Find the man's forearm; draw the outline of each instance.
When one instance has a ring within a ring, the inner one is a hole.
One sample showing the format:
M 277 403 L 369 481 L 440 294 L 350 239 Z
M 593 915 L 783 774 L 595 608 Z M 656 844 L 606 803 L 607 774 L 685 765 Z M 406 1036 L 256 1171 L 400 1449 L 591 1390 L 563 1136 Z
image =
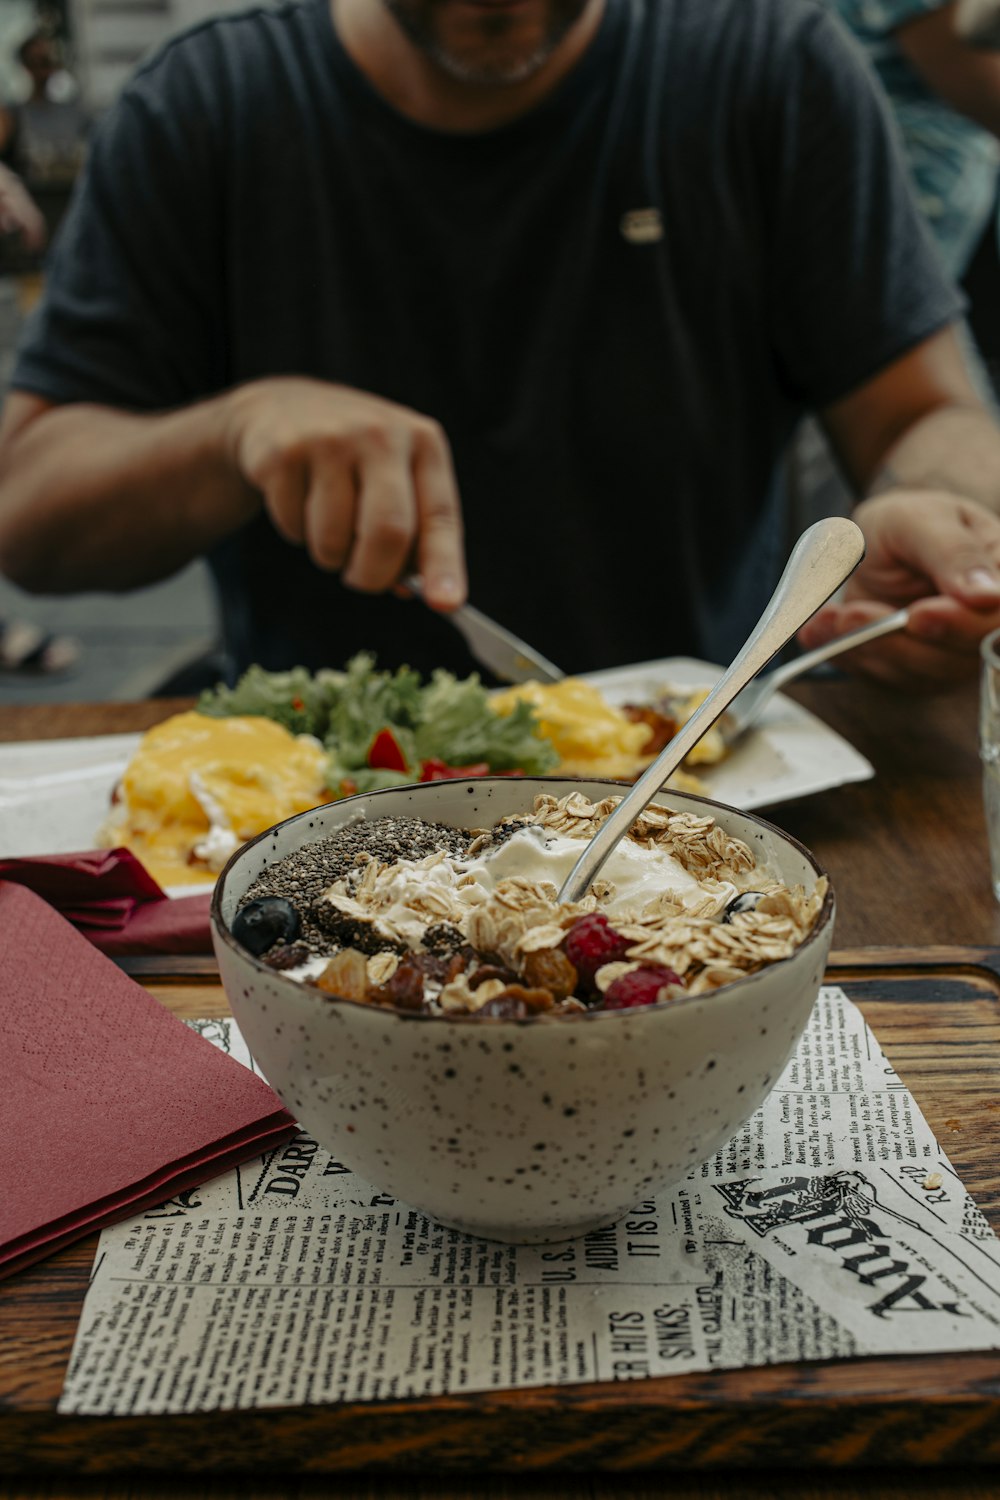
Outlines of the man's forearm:
M 0 447 L 0 569 L 18 584 L 33 591 L 59 593 L 85 589 L 126 589 L 165 577 L 252 517 L 260 502 L 233 465 L 226 448 L 227 399 L 224 395 L 174 413 L 141 416 L 103 407 L 74 404 L 47 410 L 6 434 Z
M 890 448 L 866 491 L 870 496 L 898 489 L 934 489 L 973 499 L 1000 515 L 1000 425 L 984 407 L 956 404 L 937 408 L 914 424 Z

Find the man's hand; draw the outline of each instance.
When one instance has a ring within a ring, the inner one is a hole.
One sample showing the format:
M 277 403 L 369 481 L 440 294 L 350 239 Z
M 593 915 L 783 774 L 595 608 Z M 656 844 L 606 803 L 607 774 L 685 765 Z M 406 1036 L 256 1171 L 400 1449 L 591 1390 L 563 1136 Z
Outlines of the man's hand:
M 466 583 L 460 502 L 447 439 L 434 421 L 384 399 L 352 389 L 304 378 L 278 377 L 253 382 L 234 391 L 229 399 L 229 453 L 242 478 L 261 493 L 266 511 L 282 537 L 305 547 L 318 567 L 340 572 L 345 585 L 375 593 L 394 587 L 408 570 L 421 573 L 426 601 L 440 610 L 454 609 L 465 600 Z
M 851 651 L 841 658 L 844 668 L 896 686 L 923 691 L 938 691 L 977 674 L 979 641 L 1000 623 L 1000 518 L 980 504 L 942 491 L 899 489 L 864 500 L 853 513 L 868 542 L 866 556 L 843 589 L 842 601 L 824 606 L 799 632 L 799 642 L 807 650 L 903 606 L 910 606 L 907 629 Z

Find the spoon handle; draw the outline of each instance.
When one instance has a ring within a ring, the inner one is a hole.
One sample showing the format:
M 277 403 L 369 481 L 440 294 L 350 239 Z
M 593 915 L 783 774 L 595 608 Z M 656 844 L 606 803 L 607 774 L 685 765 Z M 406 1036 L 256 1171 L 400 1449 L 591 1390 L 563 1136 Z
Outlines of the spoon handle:
M 583 896 L 615 846 L 693 747 L 737 695 L 848 577 L 864 555 L 865 545 L 861 528 L 845 517 L 831 517 L 815 523 L 800 536 L 767 607 L 744 646 L 701 705 L 655 759 L 585 847 L 558 894 L 561 902 L 575 902 Z

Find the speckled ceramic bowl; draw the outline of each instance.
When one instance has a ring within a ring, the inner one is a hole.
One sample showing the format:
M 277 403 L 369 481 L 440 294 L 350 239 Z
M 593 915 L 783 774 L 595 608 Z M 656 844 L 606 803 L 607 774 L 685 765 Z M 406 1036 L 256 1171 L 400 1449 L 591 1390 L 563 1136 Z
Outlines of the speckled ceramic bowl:
M 581 791 L 596 801 L 620 788 L 614 783 L 497 778 L 431 783 L 348 798 L 287 820 L 235 853 L 217 883 L 212 910 L 213 940 L 230 1006 L 261 1069 L 304 1128 L 364 1178 L 442 1223 L 493 1239 L 529 1243 L 567 1239 L 608 1224 L 715 1152 L 759 1106 L 797 1043 L 818 993 L 832 936 L 835 901 L 829 893 L 812 933 L 792 956 L 716 993 L 646 1008 L 514 1021 L 495 1018 L 420 1016 L 332 998 L 274 971 L 239 946 L 227 930 L 241 897 L 266 866 L 358 816 L 413 816 L 458 827 L 482 827 L 532 806 L 536 793 Z M 727 831 L 746 842 L 787 883 L 811 886 L 823 871 L 804 848 L 762 819 L 700 798 L 670 793 L 657 801 L 717 819 Z

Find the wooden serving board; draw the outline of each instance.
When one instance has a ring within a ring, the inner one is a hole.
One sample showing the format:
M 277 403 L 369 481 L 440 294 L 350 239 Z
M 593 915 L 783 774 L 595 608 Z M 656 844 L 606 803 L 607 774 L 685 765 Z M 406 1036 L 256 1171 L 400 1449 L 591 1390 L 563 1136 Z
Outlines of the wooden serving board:
M 233 1471 L 318 1473 L 344 1471 L 632 1470 L 833 1466 L 990 1464 L 1000 1459 L 1000 1353 L 885 1358 L 799 1364 L 635 1382 L 479 1393 L 393 1402 L 163 1417 L 59 1417 L 55 1410 L 98 1240 L 95 1234 L 0 1284 L 0 1469 L 9 1473 L 98 1474 L 137 1469 L 203 1473 Z M 881 949 L 836 952 L 827 975 L 856 1001 L 994 1230 L 1000 1230 L 1000 950 L 979 948 Z M 168 974 L 156 960 L 131 965 L 151 993 L 181 1016 L 226 1014 L 225 998 L 209 961 L 175 960 Z

